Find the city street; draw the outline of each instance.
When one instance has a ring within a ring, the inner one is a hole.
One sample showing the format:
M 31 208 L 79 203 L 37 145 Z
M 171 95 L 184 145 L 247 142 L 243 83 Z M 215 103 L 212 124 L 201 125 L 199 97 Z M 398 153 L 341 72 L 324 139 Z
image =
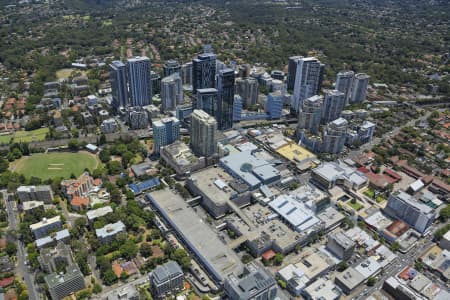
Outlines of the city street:
M 36 289 L 34 282 L 34 277 L 32 273 L 28 270 L 28 266 L 26 264 L 26 250 L 23 243 L 19 240 L 15 243 L 17 243 L 18 252 L 17 253 L 17 273 L 21 275 L 27 287 L 30 300 L 36 300 L 40 299 L 39 293 Z M 8 199 L 6 190 L 2 190 L 3 195 L 3 199 L 5 199 L 6 208 L 8 216 L 9 229 L 18 232 L 18 224 L 17 213 L 15 205 L 15 202 L 6 200 Z
M 362 300 L 367 298 L 373 293 L 377 290 L 380 290 L 385 280 L 390 277 L 395 275 L 401 271 L 408 266 L 414 266 L 415 261 L 417 257 L 429 248 L 433 243 L 430 241 L 426 241 L 426 243 L 419 247 L 417 245 L 411 249 L 408 253 L 403 254 L 399 252 L 395 254 L 399 257 L 392 264 L 382 271 L 382 275 L 378 275 L 378 278 L 374 286 L 367 288 L 362 294 L 359 290 L 359 295 L 353 299 L 358 300 Z

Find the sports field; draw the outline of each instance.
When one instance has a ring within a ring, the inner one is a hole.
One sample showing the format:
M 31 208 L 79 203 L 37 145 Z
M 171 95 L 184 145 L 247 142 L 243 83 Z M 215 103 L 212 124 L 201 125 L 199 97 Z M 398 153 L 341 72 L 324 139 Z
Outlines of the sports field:
M 47 154 L 39 153 L 28 157 L 24 157 L 12 164 L 10 169 L 26 176 L 27 177 L 37 177 L 43 179 L 53 178 L 57 177 L 70 178 L 72 172 L 75 176 L 79 176 L 84 170 L 86 168 L 93 170 L 98 166 L 99 162 L 96 156 L 86 152 L 79 152 L 75 153 L 69 152 L 56 152 Z
M 13 142 L 15 143 L 24 142 L 28 142 L 26 143 L 37 141 L 41 141 L 45 140 L 46 136 L 50 129 L 46 128 L 41 128 L 36 130 L 28 131 L 17 131 L 13 134 L 1 135 L 0 138 L 0 144 L 9 144 L 10 141 L 12 137 L 13 138 Z

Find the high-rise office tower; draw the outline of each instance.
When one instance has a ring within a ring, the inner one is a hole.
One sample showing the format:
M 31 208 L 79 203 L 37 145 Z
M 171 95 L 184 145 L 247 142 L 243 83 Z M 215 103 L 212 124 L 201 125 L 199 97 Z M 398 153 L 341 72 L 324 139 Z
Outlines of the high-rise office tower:
M 240 65 L 238 69 L 238 77 L 242 78 L 246 78 L 250 76 L 251 66 L 248 64 L 243 64 L 245 65 Z
M 212 53 L 203 53 L 193 60 L 192 69 L 192 82 L 194 94 L 197 89 L 210 88 L 215 88 L 216 66 L 216 55 Z
M 216 77 L 217 77 L 220 71 L 226 69 L 227 67 L 225 63 L 217 59 L 216 62 Z
M 114 109 L 118 110 L 121 107 L 126 107 L 128 103 L 128 92 L 126 74 L 126 66 L 120 61 L 113 61 L 110 65 L 110 76 L 113 102 L 112 102 Z
M 154 149 L 154 154 L 159 154 L 160 150 L 162 146 L 170 145 L 179 139 L 180 129 L 180 123 L 178 119 L 174 117 L 169 117 L 171 118 L 167 118 L 155 121 L 152 125 L 153 129 Z
M 249 108 L 253 105 L 257 103 L 259 90 L 259 85 L 258 80 L 252 77 L 248 77 L 246 78 L 237 78 L 236 81 L 236 88 L 235 92 L 242 97 L 243 105 L 245 108 Z
M 161 77 L 158 72 L 152 71 L 151 72 L 151 78 L 152 94 L 158 94 L 160 93 L 161 83 Z
M 208 157 L 216 153 L 217 147 L 217 123 L 214 117 L 211 116 L 202 110 L 194 110 L 191 115 L 190 140 L 191 147 L 194 153 L 198 156 L 203 156 Z
M 161 103 L 163 111 L 171 111 L 175 110 L 177 105 L 183 104 L 183 91 L 181 78 L 177 72 L 171 75 L 162 79 L 161 84 Z
M 167 77 L 175 73 L 180 73 L 181 67 L 177 60 L 167 60 L 163 66 L 163 76 L 166 77 Z
M 322 112 L 322 123 L 326 124 L 335 120 L 339 118 L 343 109 L 345 105 L 345 97 L 344 99 L 345 94 L 337 90 L 326 90 L 325 93 Z
M 218 123 L 218 128 L 221 130 L 226 130 L 232 128 L 233 122 L 233 107 L 235 83 L 235 75 L 234 70 L 230 69 L 224 69 L 219 72 L 218 81 L 218 112 L 215 117 Z
M 328 124 L 323 137 L 322 152 L 326 153 L 337 154 L 341 152 L 345 144 L 348 122 L 343 118 L 339 118 Z
M 192 62 L 188 62 L 188 63 L 183 64 L 181 68 L 181 73 L 182 83 L 184 84 L 191 85 L 192 83 L 192 74 L 193 64 Z
M 137 106 L 138 107 L 129 107 L 127 111 L 128 113 L 128 123 L 131 129 L 147 129 L 149 124 L 148 115 L 147 111 L 141 107 Z
M 233 109 L 233 122 L 238 122 L 241 120 L 242 108 L 243 108 L 242 97 L 238 95 L 236 95 L 234 96 Z
M 356 77 L 355 78 L 353 84 L 352 95 L 350 101 L 351 104 L 364 102 L 366 98 L 367 90 L 368 85 L 370 76 L 364 73 L 359 73 L 354 76 Z
M 312 57 L 306 58 L 300 58 L 296 60 L 297 65 L 295 81 L 293 99 L 293 105 L 292 110 L 297 113 L 302 106 L 303 100 L 318 94 L 320 90 L 323 76 L 324 65 L 319 62 L 316 58 Z
M 210 115 L 215 117 L 217 115 L 218 111 L 218 90 L 214 88 L 206 88 L 204 89 L 197 89 L 196 98 L 193 105 L 194 109 L 200 109 L 204 111 Z
M 268 97 L 267 98 L 266 111 L 268 115 L 269 115 L 271 119 L 277 119 L 281 118 L 282 111 L 283 105 L 283 97 L 282 92 L 278 91 L 277 92 L 269 93 Z
M 145 106 L 151 104 L 152 95 L 151 76 L 150 70 L 151 66 L 150 59 L 147 57 L 136 57 L 127 60 L 127 72 L 129 85 L 130 97 L 130 106 Z
M 354 72 L 352 71 L 340 71 L 337 75 L 337 77 L 335 89 L 343 93 L 344 93 L 345 106 L 346 105 L 348 104 L 350 100 L 354 77 Z
M 293 56 L 289 58 L 288 66 L 287 83 L 287 87 L 288 91 L 293 91 L 294 89 L 296 76 L 297 68 L 297 61 L 302 58 L 304 58 L 301 56 Z
M 305 129 L 309 130 L 312 133 L 316 134 L 319 130 L 322 111 L 323 101 L 323 96 L 316 95 L 306 99 L 303 103 L 301 110 L 298 116 L 298 130 Z

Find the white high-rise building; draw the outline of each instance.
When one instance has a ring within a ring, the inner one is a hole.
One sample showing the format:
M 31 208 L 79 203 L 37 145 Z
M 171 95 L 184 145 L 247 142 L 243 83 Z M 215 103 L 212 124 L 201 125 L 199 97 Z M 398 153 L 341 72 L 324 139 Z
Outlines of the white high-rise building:
M 354 84 L 353 82 L 352 96 L 350 100 L 351 104 L 364 102 L 366 98 L 367 90 L 370 77 L 367 74 L 363 73 L 359 73 L 355 75 Z
M 127 60 L 127 73 L 129 86 L 130 98 L 130 106 L 137 106 L 142 107 L 151 104 L 152 95 L 151 74 L 150 70 L 151 66 L 150 59 L 147 57 L 136 57 Z
M 154 149 L 154 154 L 159 154 L 160 150 L 162 146 L 170 145 L 179 139 L 180 131 L 180 123 L 178 119 L 174 117 L 165 118 L 164 119 L 155 121 L 152 125 L 153 129 Z
M 327 153 L 336 154 L 340 153 L 343 149 L 345 144 L 346 139 L 346 135 L 348 123 L 345 119 L 339 118 L 329 123 L 324 133 L 323 137 L 322 152 Z
M 316 95 L 305 99 L 302 104 L 301 111 L 299 112 L 298 123 L 298 129 L 306 129 L 315 134 L 318 133 L 319 129 L 322 112 L 323 100 L 323 96 Z
M 302 106 L 302 102 L 306 99 L 315 95 L 319 93 L 321 86 L 323 77 L 323 73 L 324 65 L 320 61 L 313 57 L 304 58 L 302 57 L 295 60 L 297 65 L 292 106 L 293 111 L 298 112 Z
M 326 90 L 325 93 L 322 112 L 322 123 L 326 124 L 335 120 L 339 118 L 343 109 L 345 105 L 345 97 L 344 99 L 345 94 L 337 90 Z
M 194 110 L 191 116 L 191 138 L 190 143 L 194 153 L 199 156 L 203 156 L 208 157 L 216 153 L 217 147 L 217 123 L 214 117 L 211 116 L 207 113 L 202 110 Z
M 354 72 L 352 71 L 340 71 L 337 75 L 337 77 L 335 89 L 343 93 L 344 93 L 345 106 L 346 105 L 348 105 L 350 100 L 354 77 Z
M 182 82 L 181 78 L 178 73 L 174 73 L 167 77 L 166 77 L 161 80 L 161 103 L 163 111 L 171 111 L 175 110 L 177 106 L 183 103 L 183 93 Z

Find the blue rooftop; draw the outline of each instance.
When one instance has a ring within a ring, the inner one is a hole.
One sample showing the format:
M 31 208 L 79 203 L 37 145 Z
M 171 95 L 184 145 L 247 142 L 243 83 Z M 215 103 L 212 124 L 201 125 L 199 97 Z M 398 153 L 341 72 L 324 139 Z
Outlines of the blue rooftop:
M 153 178 L 136 184 L 134 183 L 132 183 L 128 186 L 132 191 L 135 195 L 139 194 L 145 191 L 153 188 L 160 185 L 160 182 L 158 178 L 156 177 Z

